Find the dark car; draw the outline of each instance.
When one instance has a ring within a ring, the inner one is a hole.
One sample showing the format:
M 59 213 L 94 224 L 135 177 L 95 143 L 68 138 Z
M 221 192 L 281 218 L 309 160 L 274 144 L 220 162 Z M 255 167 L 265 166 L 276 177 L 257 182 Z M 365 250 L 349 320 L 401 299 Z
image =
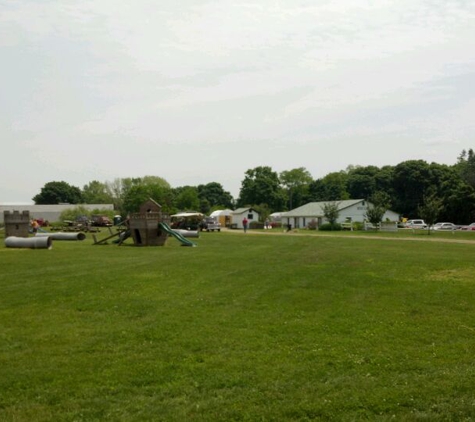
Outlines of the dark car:
M 475 223 L 471 223 L 470 225 L 462 226 L 460 229 L 462 230 L 471 231 L 475 230 Z

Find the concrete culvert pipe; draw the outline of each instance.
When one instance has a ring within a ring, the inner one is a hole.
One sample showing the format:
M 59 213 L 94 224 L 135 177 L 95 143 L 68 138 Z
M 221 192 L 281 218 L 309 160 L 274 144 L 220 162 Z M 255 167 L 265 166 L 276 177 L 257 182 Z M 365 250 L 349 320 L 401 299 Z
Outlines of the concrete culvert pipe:
M 199 231 L 190 230 L 178 229 L 173 229 L 173 231 L 181 235 L 186 238 L 199 238 L 200 234 Z
M 79 232 L 67 233 L 63 232 L 49 233 L 39 232 L 41 233 L 36 233 L 36 237 L 49 237 L 53 239 L 54 240 L 77 240 L 81 241 L 85 239 L 86 237 L 85 233 Z
M 5 239 L 5 246 L 9 248 L 19 248 L 42 249 L 52 249 L 52 238 L 48 236 L 42 237 L 35 237 L 27 238 L 11 236 Z

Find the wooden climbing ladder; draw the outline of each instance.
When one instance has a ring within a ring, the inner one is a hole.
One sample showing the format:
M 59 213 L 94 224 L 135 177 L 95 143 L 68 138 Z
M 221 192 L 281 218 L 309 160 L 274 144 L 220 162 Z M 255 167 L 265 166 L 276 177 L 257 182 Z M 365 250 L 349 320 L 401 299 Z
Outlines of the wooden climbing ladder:
M 97 238 L 96 234 L 92 234 L 92 236 L 94 240 L 94 245 L 104 244 L 109 240 L 111 239 L 119 236 L 119 240 L 120 239 L 120 235 L 126 232 L 128 230 L 126 229 L 118 229 L 116 233 L 115 234 L 111 228 L 112 227 L 108 227 L 110 235 L 108 237 L 101 239 L 97 239 Z M 123 243 L 123 239 L 118 242 L 118 245 L 121 245 Z

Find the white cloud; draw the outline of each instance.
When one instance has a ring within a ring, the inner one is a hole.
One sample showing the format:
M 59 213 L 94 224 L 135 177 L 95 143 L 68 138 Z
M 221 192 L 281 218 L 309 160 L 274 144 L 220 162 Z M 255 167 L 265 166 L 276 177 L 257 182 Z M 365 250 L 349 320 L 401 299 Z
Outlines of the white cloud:
M 2 2 L 0 17 L 0 50 L 5 64 L 0 71 L 6 84 L 1 98 L 0 136 L 16 144 L 7 146 L 16 154 L 23 151 L 37 184 L 19 182 L 18 199 L 36 194 L 45 182 L 58 178 L 82 185 L 91 180 L 154 173 L 176 183 L 191 184 L 196 180 L 224 181 L 235 195 L 246 169 L 265 163 L 280 171 L 307 165 L 313 174 L 345 164 L 365 164 L 356 160 L 380 162 L 380 155 L 370 155 L 365 145 L 383 143 L 399 145 L 392 161 L 428 156 L 428 144 L 441 162 L 453 162 L 473 132 L 475 40 L 475 2 L 458 0 L 430 1 L 388 0 L 321 1 L 316 4 L 288 0 L 238 1 L 187 1 L 159 4 L 151 0 L 120 4 L 111 0 L 73 2 L 47 1 Z M 14 159 L 0 170 L 9 179 L 17 173 L 19 165 Z M 82 162 L 74 157 L 78 147 L 95 152 Z M 166 165 L 156 165 L 156 156 L 166 157 Z M 0 196 L 13 194 L 0 187 Z M 256 153 L 240 152 L 240 145 Z M 169 165 L 171 157 L 181 165 Z M 110 155 L 113 165 L 102 159 Z M 351 151 L 347 158 L 340 151 Z

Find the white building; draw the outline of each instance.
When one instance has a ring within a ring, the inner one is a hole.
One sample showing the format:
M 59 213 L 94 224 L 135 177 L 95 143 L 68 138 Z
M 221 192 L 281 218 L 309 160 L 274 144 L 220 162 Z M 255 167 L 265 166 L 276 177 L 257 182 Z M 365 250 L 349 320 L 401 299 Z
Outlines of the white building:
M 225 209 L 223 210 L 219 210 L 213 211 L 210 215 L 210 217 L 216 218 L 219 223 L 220 223 L 222 227 L 228 227 L 231 225 L 232 215 L 233 211 L 229 209 Z
M 312 202 L 282 214 L 282 225 L 290 224 L 294 228 L 305 228 L 313 220 L 317 222 L 319 226 L 328 222 L 325 218 L 323 209 L 326 204 L 337 204 L 339 213 L 337 223 L 356 222 L 363 222 L 367 220 L 366 215 L 369 206 L 373 205 L 364 199 L 358 199 L 354 200 L 330 201 L 316 202 Z M 393 211 L 387 210 L 383 217 L 383 221 L 389 220 L 395 222 L 399 220 L 399 214 Z
M 232 216 L 231 227 L 240 229 L 244 228 L 242 222 L 245 217 L 248 221 L 248 226 L 254 221 L 259 221 L 259 213 L 255 210 L 251 208 L 240 208 L 232 211 Z
M 59 221 L 61 213 L 66 210 L 75 208 L 79 206 L 91 211 L 96 210 L 114 210 L 113 204 L 56 204 L 54 205 L 0 205 L 0 223 L 4 223 L 4 211 L 19 211 L 20 213 L 24 211 L 29 211 L 30 218 L 35 219 L 43 219 L 52 222 Z

